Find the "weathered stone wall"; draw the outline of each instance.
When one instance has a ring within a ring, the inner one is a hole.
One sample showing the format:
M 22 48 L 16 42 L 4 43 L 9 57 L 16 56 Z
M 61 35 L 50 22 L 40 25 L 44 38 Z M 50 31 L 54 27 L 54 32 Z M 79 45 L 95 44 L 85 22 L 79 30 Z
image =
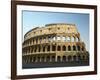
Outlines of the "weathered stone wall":
M 23 50 L 23 61 L 24 63 L 35 62 L 45 62 L 62 61 L 73 61 L 84 60 L 88 60 L 89 55 L 88 52 L 87 52 L 85 47 L 85 43 L 81 41 L 79 32 L 78 31 L 75 25 L 73 24 L 68 24 L 61 23 L 57 24 L 50 24 L 43 26 L 45 27 L 37 28 L 33 29 L 26 33 L 24 37 L 23 47 L 22 52 Z

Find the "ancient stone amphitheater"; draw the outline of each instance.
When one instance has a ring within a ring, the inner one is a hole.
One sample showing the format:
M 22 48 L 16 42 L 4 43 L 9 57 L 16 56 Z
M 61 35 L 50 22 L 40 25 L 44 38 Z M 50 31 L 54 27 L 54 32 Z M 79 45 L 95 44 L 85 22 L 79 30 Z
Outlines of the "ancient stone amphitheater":
M 47 63 L 58 62 L 64 62 L 68 63 L 66 62 L 79 61 L 88 61 L 89 59 L 89 54 L 87 50 L 86 51 L 85 43 L 81 40 L 80 35 L 80 33 L 79 33 L 75 24 L 58 23 L 54 23 L 56 24 L 48 24 L 42 27 L 38 27 L 34 28 L 28 32 L 24 35 L 24 41 L 22 45 L 23 45 L 22 48 L 22 60 L 24 64 L 31 63 L 44 63 L 49 62 Z

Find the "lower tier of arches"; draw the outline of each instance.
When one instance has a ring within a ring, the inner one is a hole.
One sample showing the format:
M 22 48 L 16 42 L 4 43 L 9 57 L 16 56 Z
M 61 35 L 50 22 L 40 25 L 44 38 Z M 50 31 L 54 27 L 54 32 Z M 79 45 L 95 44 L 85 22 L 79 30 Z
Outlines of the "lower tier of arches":
M 55 55 L 25 55 L 27 56 L 23 56 L 22 59 L 22 60 L 24 64 L 31 63 L 37 63 L 50 62 L 65 62 L 78 61 L 84 61 L 89 60 L 89 56 L 87 55 L 66 55 L 68 56 L 64 55 L 63 56 Z

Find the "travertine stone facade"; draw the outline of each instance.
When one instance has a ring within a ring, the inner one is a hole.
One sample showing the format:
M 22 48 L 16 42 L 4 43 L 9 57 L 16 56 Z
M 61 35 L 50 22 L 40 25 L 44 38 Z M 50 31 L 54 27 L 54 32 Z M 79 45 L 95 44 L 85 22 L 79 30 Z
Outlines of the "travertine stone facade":
M 75 24 L 68 24 L 62 23 L 59 23 L 55 24 L 48 24 L 43 27 L 37 27 L 31 30 L 25 34 L 24 39 L 22 51 L 23 52 L 22 57 L 23 55 L 23 63 L 28 63 L 45 62 L 62 62 L 79 61 L 83 61 L 88 60 L 89 54 L 85 47 L 85 43 L 81 41 L 80 36 L 80 34 L 77 29 Z

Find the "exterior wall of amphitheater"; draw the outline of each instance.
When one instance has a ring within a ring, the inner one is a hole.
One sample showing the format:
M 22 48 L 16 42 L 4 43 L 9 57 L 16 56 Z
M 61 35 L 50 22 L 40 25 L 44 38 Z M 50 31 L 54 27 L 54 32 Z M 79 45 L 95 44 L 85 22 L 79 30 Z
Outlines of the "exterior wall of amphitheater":
M 34 28 L 25 34 L 24 39 L 22 51 L 23 52 L 22 57 L 23 55 L 23 61 L 24 63 L 37 62 L 60 62 L 81 61 L 88 60 L 89 56 L 89 54 L 85 47 L 85 43 L 81 40 L 80 35 L 80 34 L 77 29 L 75 24 L 68 24 L 62 23 L 59 23 L 55 24 L 48 24 L 42 27 L 38 27 Z

